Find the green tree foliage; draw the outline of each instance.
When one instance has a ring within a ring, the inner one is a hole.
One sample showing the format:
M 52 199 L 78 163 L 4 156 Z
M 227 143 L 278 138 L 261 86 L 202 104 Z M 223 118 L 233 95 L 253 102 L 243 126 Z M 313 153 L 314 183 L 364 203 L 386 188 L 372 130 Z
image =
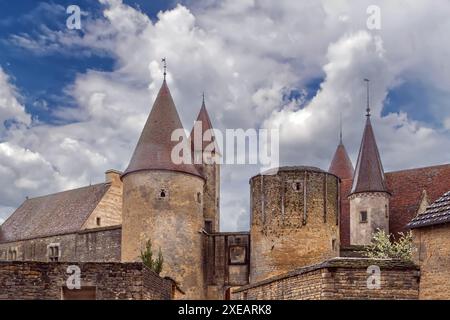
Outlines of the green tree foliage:
M 153 271 L 159 275 L 161 273 L 163 266 L 164 261 L 163 256 L 161 249 L 160 247 L 159 249 L 158 256 L 155 260 L 153 257 L 153 253 L 151 239 L 146 242 L 145 250 L 141 250 L 141 252 L 140 256 L 143 263 L 145 265 Z
M 386 234 L 384 230 L 378 230 L 373 236 L 371 244 L 365 248 L 365 253 L 366 257 L 372 258 L 383 259 L 399 259 L 405 261 L 412 261 L 412 251 L 413 247 L 412 242 L 412 232 L 405 233 L 399 233 L 399 238 L 394 242 L 392 234 Z

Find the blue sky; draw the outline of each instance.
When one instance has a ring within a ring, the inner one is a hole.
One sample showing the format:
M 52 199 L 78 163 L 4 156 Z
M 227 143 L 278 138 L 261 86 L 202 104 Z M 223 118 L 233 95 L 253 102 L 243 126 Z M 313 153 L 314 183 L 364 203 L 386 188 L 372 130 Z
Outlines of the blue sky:
M 57 30 L 63 29 L 68 16 L 64 10 L 71 4 L 76 4 L 87 13 L 87 18 L 93 18 L 102 19 L 102 5 L 95 1 L 48 1 L 50 2 L 26 0 L 12 2 L 4 0 L 0 2 L 1 21 L 0 36 L 0 64 L 8 74 L 12 75 L 13 82 L 22 94 L 26 110 L 32 115 L 41 121 L 51 123 L 55 120 L 49 110 L 57 106 L 63 105 L 68 106 L 73 105 L 73 99 L 65 94 L 64 89 L 71 84 L 77 73 L 83 73 L 87 70 L 112 71 L 114 64 L 114 57 L 106 54 L 100 54 L 93 50 L 90 55 L 80 54 L 62 55 L 58 52 L 39 54 L 11 44 L 8 40 L 11 36 L 24 33 L 39 35 L 37 31 L 43 24 L 50 29 Z M 390 91 L 388 101 L 385 107 L 384 114 L 391 112 L 406 111 L 413 119 L 428 122 L 438 126 L 440 122 L 422 106 L 432 93 L 424 91 L 420 82 L 406 83 Z M 156 20 L 158 12 L 171 9 L 176 5 L 176 1 L 151 1 L 141 0 L 123 2 L 147 14 L 152 20 Z M 299 97 L 302 89 L 306 92 L 306 99 L 310 100 L 318 90 L 323 78 L 312 79 L 302 88 L 297 88 L 285 95 L 285 99 L 293 100 Z
M 54 120 L 46 108 L 42 107 L 44 103 L 50 109 L 61 104 L 68 105 L 74 104 L 71 97 L 64 94 L 64 88 L 70 85 L 77 73 L 83 73 L 89 69 L 104 71 L 112 71 L 114 61 L 113 57 L 92 52 L 92 55 L 80 54 L 62 55 L 58 52 L 40 55 L 33 52 L 11 44 L 8 40 L 11 36 L 24 33 L 38 35 L 40 26 L 44 25 L 50 29 L 55 30 L 64 29 L 68 15 L 65 10 L 69 5 L 76 4 L 87 13 L 87 18 L 101 18 L 102 12 L 102 5 L 96 1 L 44 1 L 24 0 L 11 2 L 6 0 L 1 0 L 0 5 L 1 19 L 0 28 L 0 64 L 6 72 L 14 77 L 13 81 L 22 94 L 27 111 L 43 122 L 50 122 Z M 154 1 L 139 0 L 141 1 L 124 1 L 128 4 L 145 12 L 151 19 L 155 19 L 159 11 L 169 9 L 174 6 L 173 2 L 160 0 Z M 74 32 L 83 32 L 74 30 Z
M 35 196 L 102 181 L 104 171 L 111 168 L 121 170 L 125 168 L 161 82 L 162 74 L 161 57 L 167 57 L 169 66 L 168 82 L 184 125 L 189 131 L 200 106 L 201 93 L 205 90 L 207 106 L 214 126 L 221 130 L 229 128 L 279 128 L 281 164 L 312 165 L 327 169 L 337 142 L 340 114 L 343 120 L 344 140 L 352 158 L 355 162 L 364 122 L 365 97 L 364 78 L 371 78 L 373 121 L 384 165 L 387 171 L 450 162 L 450 65 L 448 60 L 450 45 L 445 41 L 449 26 L 450 2 L 437 0 L 433 9 L 423 0 L 412 1 L 403 6 L 387 0 L 338 1 L 270 1 L 262 0 L 134 1 L 106 0 L 62 1 L 0 0 L 0 175 L 11 182 L 11 189 L 0 191 L 0 219 L 6 217 L 28 196 Z M 248 225 L 248 178 L 257 172 L 257 168 L 249 166 L 224 166 L 222 173 L 222 225 L 225 230 L 245 229 Z M 64 10 L 71 4 L 79 5 L 83 12 L 82 30 L 68 30 L 65 25 L 68 16 Z M 369 30 L 366 25 L 366 7 L 375 3 L 381 7 L 381 30 Z

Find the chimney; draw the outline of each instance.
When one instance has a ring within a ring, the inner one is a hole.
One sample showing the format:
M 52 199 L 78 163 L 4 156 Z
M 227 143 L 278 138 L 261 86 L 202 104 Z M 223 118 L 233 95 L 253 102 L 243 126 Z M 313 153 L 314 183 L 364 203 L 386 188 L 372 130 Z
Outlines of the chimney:
M 120 181 L 120 177 L 122 174 L 122 172 L 112 169 L 110 169 L 105 172 L 105 182 L 107 183 L 111 183 L 115 184 L 115 183 Z

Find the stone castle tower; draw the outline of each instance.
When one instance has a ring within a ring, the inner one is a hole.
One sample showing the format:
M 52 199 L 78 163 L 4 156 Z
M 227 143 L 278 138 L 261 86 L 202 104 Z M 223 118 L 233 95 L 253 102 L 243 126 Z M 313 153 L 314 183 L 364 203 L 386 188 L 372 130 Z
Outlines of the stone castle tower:
M 218 162 L 212 161 L 211 157 L 220 156 L 220 152 L 216 143 L 212 125 L 206 107 L 204 98 L 196 121 L 190 135 L 192 153 L 195 160 L 196 168 L 202 175 L 206 179 L 203 192 L 204 212 L 204 220 L 205 230 L 209 233 L 217 233 L 220 229 L 220 209 L 219 205 L 220 193 L 220 166 Z M 204 161 L 203 154 L 206 150 L 211 152 L 206 162 Z M 210 143 L 214 147 L 211 149 Z
M 367 112 L 367 118 L 359 153 L 351 190 L 349 197 L 350 205 L 350 245 L 366 245 L 370 244 L 373 234 L 379 229 L 389 233 L 389 199 L 390 195 L 386 186 L 384 171 L 372 127 L 370 117 L 370 110 L 368 107 Z
M 339 178 L 320 169 L 312 167 L 281 167 L 275 172 L 270 172 L 255 176 L 250 179 L 251 195 L 251 233 L 250 284 L 303 266 L 314 264 L 339 255 L 339 204 L 340 200 L 339 187 Z
M 127 169 L 122 176 L 123 188 L 122 262 L 140 261 L 140 252 L 147 240 L 151 239 L 155 254 L 160 247 L 164 258 L 162 276 L 167 276 L 175 280 L 184 294 L 181 298 L 194 299 L 204 299 L 204 289 L 203 230 L 205 221 L 204 216 L 210 217 L 215 221 L 214 211 L 204 211 L 205 199 L 204 192 L 210 184 L 193 163 L 175 165 L 171 158 L 172 149 L 179 141 L 171 141 L 171 135 L 174 130 L 183 128 L 167 84 L 164 80 Z M 199 117 L 207 116 L 206 109 L 202 108 Z M 214 180 L 213 184 L 220 183 Z

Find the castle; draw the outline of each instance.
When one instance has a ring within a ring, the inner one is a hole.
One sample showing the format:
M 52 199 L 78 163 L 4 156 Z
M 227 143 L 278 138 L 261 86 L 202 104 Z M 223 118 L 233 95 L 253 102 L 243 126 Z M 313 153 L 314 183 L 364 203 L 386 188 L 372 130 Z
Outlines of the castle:
M 341 138 L 328 171 L 306 166 L 282 167 L 250 178 L 250 202 L 251 220 L 249 232 L 220 232 L 220 164 L 173 164 L 171 152 L 177 142 L 171 141 L 171 133 L 182 125 L 167 84 L 164 80 L 130 161 L 125 171 L 107 170 L 104 183 L 26 200 L 0 227 L 0 298 L 41 298 L 45 299 L 76 298 L 66 287 L 64 280 L 68 265 L 80 265 L 83 285 L 77 298 L 110 299 L 287 299 L 364 298 L 412 299 L 436 297 L 437 284 L 441 298 L 450 298 L 450 281 L 443 279 L 449 266 L 450 236 L 447 218 L 450 212 L 450 164 L 438 166 L 384 173 L 368 107 L 365 127 L 355 170 Z M 378 228 L 393 234 L 414 229 L 415 264 L 395 261 L 370 261 L 361 257 L 360 248 L 370 243 L 373 234 Z M 148 240 L 163 253 L 164 265 L 160 276 L 146 270 L 140 262 L 140 251 Z M 383 289 L 374 292 L 366 288 L 367 266 L 379 265 L 384 276 Z M 197 118 L 203 133 L 213 128 L 204 101 Z M 193 154 L 200 157 L 207 145 L 191 144 Z M 220 152 L 216 147 L 212 155 Z

